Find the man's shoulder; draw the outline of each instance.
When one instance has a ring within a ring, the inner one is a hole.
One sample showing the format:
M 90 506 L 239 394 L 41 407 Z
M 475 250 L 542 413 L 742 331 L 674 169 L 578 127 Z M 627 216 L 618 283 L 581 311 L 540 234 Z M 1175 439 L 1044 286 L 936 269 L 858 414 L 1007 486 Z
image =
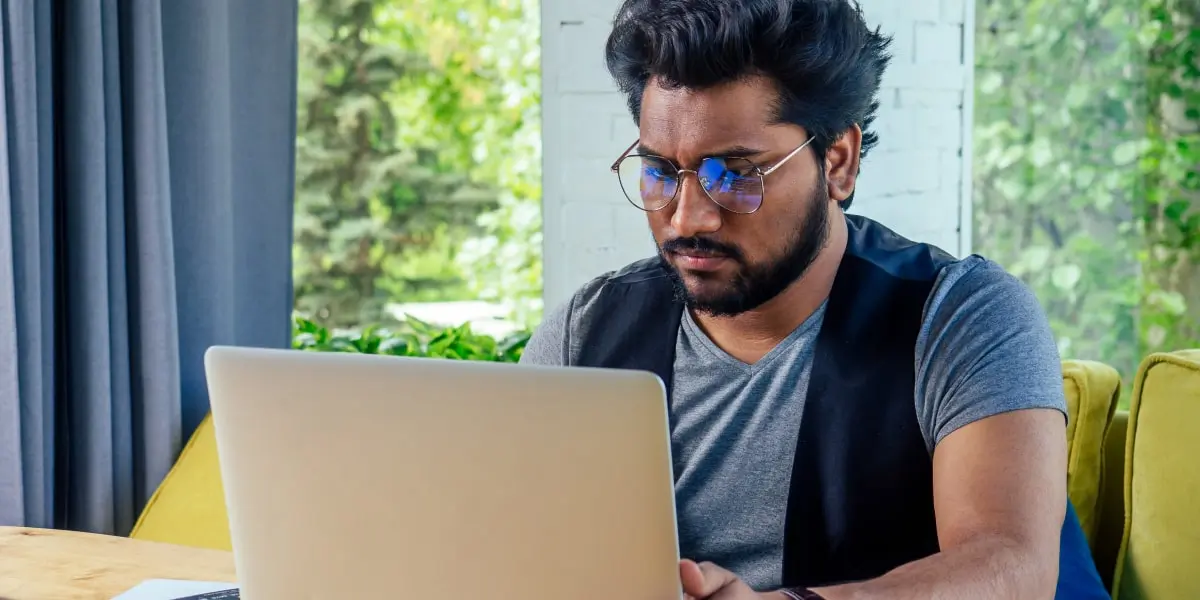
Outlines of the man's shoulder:
M 935 281 L 932 295 L 961 284 L 960 291 L 999 285 L 1004 286 L 1023 285 L 997 263 L 977 254 L 973 254 L 960 258 L 953 255 L 935 244 L 913 240 L 872 219 L 859 215 L 847 215 L 847 224 L 849 236 L 847 254 L 866 261 L 895 277 L 903 279 L 923 279 Z
M 845 257 L 860 260 L 898 279 L 932 281 L 940 276 L 941 272 L 960 261 L 952 255 L 936 245 L 912 240 L 882 224 L 867 217 L 859 215 L 846 215 L 848 239 Z
M 973 297 L 997 295 L 1011 299 L 1011 293 L 1031 293 L 1024 283 L 996 262 L 978 254 L 972 254 L 960 259 L 954 259 L 946 262 L 940 270 L 927 307 L 927 312 L 944 304 L 954 305 L 969 301 Z
M 630 295 L 645 297 L 665 297 L 672 292 L 670 278 L 658 257 L 652 257 L 633 262 L 621 268 L 601 274 L 579 286 L 568 300 L 550 311 L 534 333 L 522 357 L 522 362 L 537 364 L 567 364 L 577 348 L 578 335 L 583 331 L 589 330 L 594 323 L 611 321 L 612 313 L 629 308 Z
M 610 293 L 627 294 L 632 292 L 657 293 L 665 293 L 672 289 L 669 275 L 658 256 L 636 261 L 616 270 L 610 271 L 593 278 L 576 289 L 569 302 L 569 311 L 573 314 L 585 313 L 601 308 Z
M 987 333 L 999 333 L 1014 327 L 1040 326 L 1045 320 L 1040 304 L 1029 287 L 997 262 L 977 254 L 973 254 L 947 262 L 939 271 L 924 308 L 922 329 L 955 328 L 969 325 L 975 328 L 986 327 Z M 976 329 L 975 333 L 985 333 Z
M 653 281 L 661 280 L 668 277 L 666 270 L 660 258 L 656 257 L 650 257 L 633 262 L 619 269 L 607 272 L 593 279 L 580 289 L 598 289 L 606 285 L 633 285 Z

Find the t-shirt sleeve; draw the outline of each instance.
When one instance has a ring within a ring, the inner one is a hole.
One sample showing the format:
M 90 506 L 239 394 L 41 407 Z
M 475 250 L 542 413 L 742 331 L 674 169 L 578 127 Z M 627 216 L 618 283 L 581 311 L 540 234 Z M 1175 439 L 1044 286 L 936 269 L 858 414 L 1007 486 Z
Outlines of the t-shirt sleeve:
M 1066 413 L 1061 361 L 1048 320 L 1032 291 L 998 265 L 978 257 L 971 257 L 946 269 L 931 295 L 916 346 L 916 407 L 922 431 L 930 451 L 949 434 L 970 423 L 1002 413 L 1024 409 L 1047 408 Z
M 519 362 L 525 364 L 548 366 L 564 366 L 568 365 L 567 354 L 567 332 L 569 321 L 571 302 L 567 302 L 544 315 L 542 323 L 537 327 L 526 345 Z

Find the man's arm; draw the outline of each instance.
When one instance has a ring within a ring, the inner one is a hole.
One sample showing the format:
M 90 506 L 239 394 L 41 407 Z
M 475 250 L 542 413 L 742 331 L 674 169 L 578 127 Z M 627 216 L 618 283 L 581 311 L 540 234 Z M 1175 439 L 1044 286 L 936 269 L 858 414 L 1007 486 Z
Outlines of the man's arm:
M 946 436 L 934 453 L 934 499 L 941 552 L 899 568 L 875 580 L 816 590 L 829 600 L 885 598 L 889 600 L 959 598 L 1053 598 L 1057 580 L 1059 538 L 1066 507 L 1066 446 L 1062 415 L 1056 410 L 1032 409 L 997 415 L 967 425 Z

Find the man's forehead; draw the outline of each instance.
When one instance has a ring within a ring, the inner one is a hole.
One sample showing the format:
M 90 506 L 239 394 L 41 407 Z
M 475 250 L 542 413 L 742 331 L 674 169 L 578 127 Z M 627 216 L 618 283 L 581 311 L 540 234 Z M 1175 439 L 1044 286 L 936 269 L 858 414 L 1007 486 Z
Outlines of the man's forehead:
M 652 79 L 643 96 L 640 119 L 640 135 L 642 144 L 668 157 L 692 158 L 733 146 L 762 146 L 770 136 L 767 131 L 773 120 L 773 90 L 753 80 L 741 81 L 699 90 L 658 86 Z

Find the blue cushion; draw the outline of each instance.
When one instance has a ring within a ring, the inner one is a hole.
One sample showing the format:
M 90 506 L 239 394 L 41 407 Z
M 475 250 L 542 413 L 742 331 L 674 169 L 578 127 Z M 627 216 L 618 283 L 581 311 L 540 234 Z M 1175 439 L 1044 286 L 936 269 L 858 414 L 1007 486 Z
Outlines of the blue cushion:
M 1059 579 L 1055 598 L 1059 600 L 1111 600 L 1111 596 L 1105 588 L 1094 562 L 1090 549 L 1078 517 L 1072 504 L 1068 502 L 1067 510 L 1061 535 Z

